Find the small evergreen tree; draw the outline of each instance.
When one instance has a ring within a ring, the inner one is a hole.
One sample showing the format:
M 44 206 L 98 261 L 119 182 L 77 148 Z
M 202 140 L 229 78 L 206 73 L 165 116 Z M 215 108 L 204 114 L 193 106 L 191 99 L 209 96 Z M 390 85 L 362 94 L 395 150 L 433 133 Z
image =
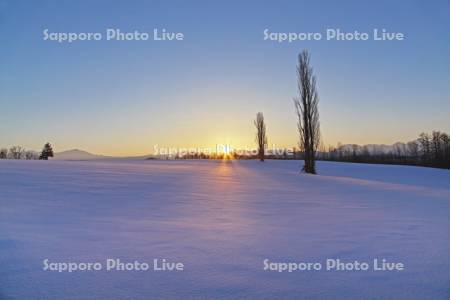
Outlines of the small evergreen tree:
M 52 147 L 50 143 L 46 143 L 40 155 L 39 159 L 42 160 L 48 160 L 48 157 L 53 157 L 54 155 Z

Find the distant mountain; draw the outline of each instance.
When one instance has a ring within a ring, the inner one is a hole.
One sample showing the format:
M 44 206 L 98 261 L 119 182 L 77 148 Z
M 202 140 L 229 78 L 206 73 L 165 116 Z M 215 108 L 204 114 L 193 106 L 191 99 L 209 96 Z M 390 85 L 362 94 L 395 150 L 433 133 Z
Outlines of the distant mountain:
M 53 160 L 89 160 L 104 159 L 111 158 L 111 157 L 100 155 L 93 154 L 86 151 L 81 150 L 77 149 L 71 149 L 73 150 L 62 151 L 64 152 L 55 153 Z
M 151 155 L 138 156 L 120 157 L 108 156 L 89 153 L 89 152 L 77 149 L 74 149 L 65 151 L 55 153 L 54 160 L 78 160 L 76 161 L 85 160 L 114 160 L 118 159 L 123 160 L 143 160 L 153 158 Z

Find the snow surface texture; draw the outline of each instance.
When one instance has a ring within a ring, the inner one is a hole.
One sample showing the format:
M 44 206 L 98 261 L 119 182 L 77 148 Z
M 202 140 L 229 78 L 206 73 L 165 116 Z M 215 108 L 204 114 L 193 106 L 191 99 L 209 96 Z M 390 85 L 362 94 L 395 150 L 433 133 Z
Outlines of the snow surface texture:
M 208 298 L 273 299 L 450 299 L 450 171 L 413 167 L 318 162 L 319 176 L 299 174 L 300 161 L 231 161 L 94 161 L 86 162 L 52 161 L 23 161 L 1 160 L 0 168 L 0 299 L 201 299 Z M 108 258 L 151 263 L 155 257 L 185 263 L 185 272 L 110 271 L 62 273 L 42 271 L 45 257 L 54 262 L 103 262 Z M 319 271 L 280 273 L 262 270 L 265 258 L 279 262 L 323 262 L 328 258 L 339 258 L 344 261 L 371 261 L 375 258 L 404 263 L 406 270 L 393 272 L 355 271 Z

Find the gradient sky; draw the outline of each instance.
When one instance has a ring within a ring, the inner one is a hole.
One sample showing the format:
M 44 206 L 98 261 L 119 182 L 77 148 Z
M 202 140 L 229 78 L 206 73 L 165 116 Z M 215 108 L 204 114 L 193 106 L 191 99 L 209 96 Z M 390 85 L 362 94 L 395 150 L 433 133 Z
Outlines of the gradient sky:
M 75 148 L 108 155 L 138 155 L 152 153 L 154 145 L 177 147 L 208 147 L 220 143 L 231 143 L 236 148 L 254 145 L 254 129 L 252 121 L 257 111 L 262 111 L 266 119 L 270 143 L 281 147 L 297 145 L 296 121 L 292 99 L 296 94 L 296 55 L 303 49 L 309 49 L 318 82 L 322 131 L 325 144 L 348 143 L 390 143 L 413 140 L 421 131 L 450 130 L 450 0 L 423 1 L 266 1 L 0 1 L 0 148 L 17 144 L 38 151 L 47 140 L 59 151 Z M 159 28 L 185 33 L 185 40 L 181 42 L 131 41 L 93 41 L 60 44 L 42 40 L 45 27 L 54 32 L 104 32 L 106 28 L 147 31 Z M 345 31 L 369 31 L 378 28 L 404 33 L 407 40 L 392 42 L 360 41 L 321 41 L 282 43 L 263 41 L 263 31 L 266 27 L 275 32 L 323 32 L 328 28 L 340 28 Z

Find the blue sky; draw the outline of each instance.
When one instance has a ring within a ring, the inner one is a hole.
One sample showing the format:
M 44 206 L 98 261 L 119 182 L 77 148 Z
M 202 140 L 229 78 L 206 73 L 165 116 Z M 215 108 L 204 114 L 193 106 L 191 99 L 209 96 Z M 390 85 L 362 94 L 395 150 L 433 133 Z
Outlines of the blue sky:
M 0 1 L 0 148 L 18 144 L 30 149 L 40 149 L 45 142 L 52 142 L 57 151 L 75 148 L 111 155 L 138 155 L 152 152 L 154 145 L 178 147 L 205 147 L 220 143 L 230 143 L 236 147 L 252 147 L 254 140 L 253 120 L 257 111 L 262 111 L 266 118 L 270 143 L 281 147 L 297 145 L 296 121 L 292 99 L 297 94 L 295 73 L 297 54 L 304 49 L 309 49 L 318 82 L 322 131 L 325 144 L 346 143 L 389 143 L 412 140 L 422 131 L 441 130 L 450 131 L 450 0 L 424 1 L 288 1 L 40 1 Z M 185 33 L 185 41 L 169 42 L 145 41 L 92 41 L 61 43 L 43 40 L 43 31 L 46 27 L 53 32 L 105 32 L 105 28 L 119 28 L 123 31 L 149 31 L 159 28 Z M 405 41 L 300 41 L 285 44 L 263 40 L 263 31 L 266 27 L 273 32 L 323 32 L 328 28 L 339 28 L 345 31 L 371 32 L 375 28 L 405 33 Z

